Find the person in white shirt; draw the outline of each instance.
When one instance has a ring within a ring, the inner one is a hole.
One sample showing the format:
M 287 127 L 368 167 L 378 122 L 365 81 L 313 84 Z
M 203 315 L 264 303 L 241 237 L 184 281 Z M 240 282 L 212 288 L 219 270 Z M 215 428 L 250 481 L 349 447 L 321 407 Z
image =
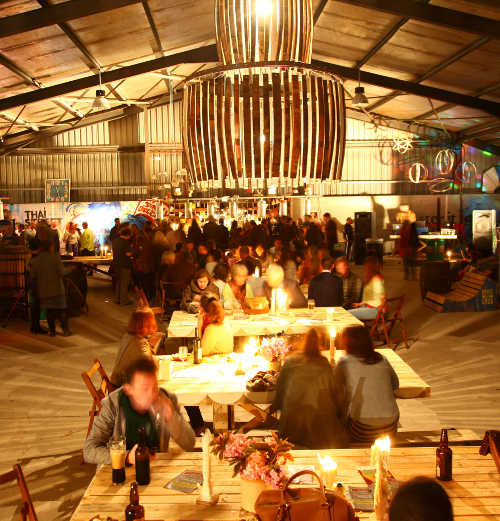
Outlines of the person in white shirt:
M 376 257 L 370 256 L 365 259 L 365 282 L 362 295 L 362 302 L 353 304 L 353 309 L 347 310 L 352 314 L 359 319 L 363 321 L 367 321 L 375 319 L 378 311 L 377 307 L 381 306 L 385 298 L 385 291 L 384 278 L 381 273 L 379 261 Z
M 202 328 L 204 327 L 201 339 L 201 345 L 203 356 L 209 356 L 215 354 L 227 354 L 233 352 L 234 343 L 232 331 L 225 323 L 225 314 L 222 306 L 220 302 L 216 300 L 212 300 L 208 303 L 206 312 L 204 314 Z

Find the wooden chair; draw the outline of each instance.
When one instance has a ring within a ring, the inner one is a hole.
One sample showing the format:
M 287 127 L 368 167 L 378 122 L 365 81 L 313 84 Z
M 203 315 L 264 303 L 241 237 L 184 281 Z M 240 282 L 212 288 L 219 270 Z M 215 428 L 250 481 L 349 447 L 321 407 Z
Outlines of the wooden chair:
M 379 338 L 383 333 L 387 347 L 391 348 L 390 336 L 394 326 L 398 323 L 402 333 L 404 343 L 407 349 L 409 349 L 409 345 L 407 339 L 407 334 L 406 329 L 401 311 L 405 300 L 405 295 L 391 298 L 386 298 L 378 308 L 378 311 L 375 319 L 370 329 L 370 335 L 372 339 Z
M 21 520 L 24 521 L 28 520 L 31 521 L 38 521 L 38 519 L 35 511 L 33 505 L 21 467 L 19 464 L 15 464 L 12 470 L 4 474 L 0 475 L 0 485 L 17 480 L 21 495 L 22 500 L 21 511 Z
M 114 388 L 110 381 L 106 372 L 99 359 L 95 359 L 92 367 L 88 371 L 81 374 L 82 378 L 90 393 L 93 400 L 91 408 L 89 412 L 89 424 L 85 440 L 89 436 L 96 416 L 98 415 L 102 407 L 102 401 L 108 394 L 114 390 Z M 99 373 L 101 380 L 99 387 L 95 386 L 91 378 L 97 373 Z M 82 458 L 82 464 L 83 462 L 83 456 Z
M 186 285 L 180 282 L 174 282 L 160 281 L 161 301 L 161 307 L 165 316 L 170 316 L 174 310 L 179 310 L 182 298 L 182 293 Z

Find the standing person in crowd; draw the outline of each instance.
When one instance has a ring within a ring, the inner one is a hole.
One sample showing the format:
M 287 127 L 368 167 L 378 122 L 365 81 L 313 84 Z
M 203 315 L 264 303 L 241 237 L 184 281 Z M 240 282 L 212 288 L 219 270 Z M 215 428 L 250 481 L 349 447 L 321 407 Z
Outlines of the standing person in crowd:
M 289 355 L 280 371 L 277 386 L 276 394 L 270 412 L 280 411 L 279 428 L 279 436 L 287 439 L 298 448 L 316 449 L 329 448 L 341 448 L 347 445 L 347 437 L 342 423 L 341 409 L 336 396 L 333 370 L 328 360 L 321 355 L 321 350 L 325 348 L 322 344 L 322 337 L 316 329 L 310 329 L 306 335 L 303 347 L 298 353 Z
M 207 243 L 200 243 L 197 248 L 197 264 L 198 268 L 203 269 L 205 269 L 208 258 L 210 251 L 210 249 Z
M 138 427 L 144 427 L 147 437 L 147 445 L 156 451 L 168 452 L 170 437 L 183 449 L 189 451 L 193 449 L 195 439 L 193 430 L 182 417 L 176 395 L 158 387 L 156 363 L 148 359 L 138 359 L 127 371 L 126 384 L 109 394 L 102 402 L 102 408 L 84 445 L 83 453 L 85 462 L 97 464 L 111 464 L 109 443 L 112 438 L 125 437 L 127 451 L 126 462 L 131 465 L 135 465 L 135 453 L 139 440 Z
M 30 310 L 31 326 L 30 331 L 34 334 L 46 334 L 49 332 L 41 326 L 40 321 L 41 308 L 39 294 L 38 296 L 37 280 L 30 275 L 29 285 L 30 291 Z M 30 273 L 33 261 L 39 254 L 41 250 L 41 242 L 38 236 L 34 236 L 29 242 L 27 246 L 31 253 L 30 268 Z M 47 243 L 49 242 L 46 238 Z
M 207 241 L 212 241 L 216 242 L 217 238 L 218 228 L 218 226 L 213 215 L 209 215 L 207 223 L 206 223 L 203 228 L 203 232 L 204 240 Z
M 70 254 L 74 256 L 78 256 L 78 247 L 80 235 L 77 228 L 75 223 L 71 222 L 68 228 L 63 237 L 63 241 L 65 245 L 66 254 Z
M 227 354 L 233 352 L 234 343 L 232 331 L 225 322 L 225 315 L 224 310 L 220 302 L 215 299 L 210 299 L 203 314 L 204 316 L 204 327 L 201 335 L 201 345 L 203 357 L 218 354 Z
M 241 230 L 238 226 L 238 223 L 236 219 L 232 221 L 230 231 L 230 236 L 229 247 L 231 248 L 235 248 L 239 246 L 240 244 L 241 234 Z
M 181 309 L 190 313 L 198 313 L 200 309 L 200 303 L 203 296 L 219 298 L 219 289 L 212 283 L 211 278 L 207 271 L 203 269 L 198 270 L 188 286 L 184 290 L 181 303 Z
M 225 218 L 221 217 L 217 226 L 216 235 L 215 240 L 217 248 L 223 252 L 229 248 L 229 231 L 224 223 L 224 219 Z
M 352 259 L 352 248 L 354 241 L 354 235 L 353 220 L 349 217 L 346 221 L 343 232 L 345 244 L 345 256 L 348 261 Z
M 334 249 L 336 244 L 338 240 L 337 233 L 337 228 L 336 223 L 331 217 L 330 213 L 327 212 L 323 215 L 325 231 L 326 240 L 327 246 L 331 255 L 333 256 Z
M 34 221 L 26 221 L 25 226 L 23 233 L 23 237 L 25 241 L 26 245 L 28 245 L 30 240 L 35 238 L 37 234 L 37 228 L 36 224 L 38 224 Z
M 248 275 L 248 270 L 244 263 L 238 262 L 231 267 L 231 279 L 225 286 L 223 290 L 223 297 L 224 307 L 227 308 L 238 309 L 240 306 L 243 310 L 247 308 L 246 297 L 254 297 L 251 286 L 247 283 Z
M 142 231 L 139 231 L 133 243 L 132 250 L 134 261 L 133 260 L 134 279 L 138 287 L 143 290 L 148 302 L 151 303 L 156 293 L 155 281 L 154 264 L 153 235 L 152 226 L 150 222 L 146 222 Z
M 175 251 L 176 247 L 179 243 L 184 244 L 186 240 L 186 237 L 179 223 L 177 218 L 171 223 L 171 229 L 167 232 L 166 236 L 166 240 L 167 246 L 169 251 Z
M 425 477 L 416 477 L 400 485 L 393 498 L 389 506 L 388 515 L 388 521 L 453 521 L 454 518 L 452 505 L 446 492 L 442 486 L 435 480 Z
M 396 433 L 399 416 L 399 411 L 394 392 L 399 386 L 399 380 L 394 370 L 385 357 L 375 351 L 368 329 L 363 326 L 348 326 L 343 329 L 338 338 L 340 349 L 345 350 L 346 354 L 338 362 L 335 372 L 335 379 L 338 397 L 343 409 L 343 414 L 348 426 L 352 441 L 370 442 L 382 435 Z
M 321 272 L 321 263 L 319 260 L 318 251 L 317 247 L 313 246 L 311 247 L 307 247 L 304 253 L 304 260 L 300 265 L 297 273 L 299 284 L 309 284 L 313 278 Z
M 377 307 L 381 306 L 385 298 L 385 289 L 384 278 L 381 273 L 379 261 L 377 257 L 373 256 L 368 256 L 365 261 L 365 279 L 362 296 L 362 302 L 354 303 L 353 308 L 348 311 L 362 321 L 367 321 L 375 319 L 378 311 Z
M 405 280 L 416 280 L 416 260 L 418 244 L 419 244 L 418 234 L 415 223 L 411 223 L 407 219 L 402 225 L 399 238 L 399 254 L 403 260 L 404 270 L 404 276 Z
M 323 234 L 319 225 L 312 220 L 307 223 L 307 229 L 305 233 L 305 239 L 308 245 L 311 247 L 315 246 L 317 249 L 321 246 L 324 240 Z
M 301 290 L 296 280 L 285 279 L 285 274 L 283 268 L 277 264 L 271 264 L 267 271 L 267 278 L 264 284 L 264 289 L 265 295 L 271 305 L 272 289 L 280 289 L 286 293 L 288 298 L 288 308 L 307 308 L 307 300 Z
M 113 261 L 117 280 L 115 284 L 115 303 L 123 306 L 132 304 L 129 294 L 129 286 L 131 281 L 132 267 L 132 256 L 131 231 L 129 227 L 122 227 L 119 235 L 113 242 Z
M 40 307 L 46 310 L 50 336 L 56 336 L 56 319 L 60 320 L 62 327 L 64 336 L 69 336 L 72 334 L 69 328 L 65 289 L 63 279 L 63 266 L 59 255 L 55 253 L 52 243 L 49 238 L 44 238 L 40 243 L 40 253 L 32 260 L 30 276 L 34 280 L 34 284 L 40 303 Z
M 196 251 L 197 247 L 204 241 L 202 230 L 200 228 L 196 217 L 193 217 L 192 222 L 191 220 L 191 225 L 188 231 L 187 238 L 188 242 L 194 243 L 195 249 Z
M 342 306 L 346 309 L 352 308 L 354 304 L 361 301 L 362 299 L 363 284 L 361 278 L 356 275 L 351 269 L 346 257 L 339 257 L 335 259 L 335 270 L 333 273 L 341 280 L 343 289 L 343 297 Z
M 87 221 L 82 223 L 83 232 L 80 238 L 80 256 L 95 256 L 95 240 L 93 231 L 89 229 Z
M 52 221 L 50 226 L 51 230 L 51 239 L 54 247 L 54 251 L 57 253 L 61 252 L 60 251 L 60 239 L 59 232 L 57 227 L 57 223 L 56 221 Z
M 342 305 L 343 299 L 343 288 L 341 280 L 331 273 L 332 261 L 331 259 L 325 258 L 322 262 L 322 272 L 314 277 L 309 284 L 308 299 L 314 299 L 316 307 L 338 307 Z
M 115 239 L 119 237 L 120 229 L 120 219 L 115 217 L 114 222 L 114 226 L 110 229 L 109 236 L 109 240 L 111 244 Z
M 153 359 L 154 350 L 149 340 L 150 336 L 158 331 L 156 320 L 151 308 L 144 307 L 134 310 L 130 317 L 126 334 L 121 339 L 118 352 L 115 361 L 110 380 L 116 389 L 126 383 L 126 376 L 128 368 L 141 358 Z

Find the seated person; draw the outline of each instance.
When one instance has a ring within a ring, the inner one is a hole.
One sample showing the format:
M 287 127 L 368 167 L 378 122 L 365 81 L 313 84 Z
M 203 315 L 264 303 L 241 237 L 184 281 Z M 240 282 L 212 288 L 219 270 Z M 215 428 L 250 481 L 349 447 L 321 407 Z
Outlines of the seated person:
M 282 289 L 288 296 L 288 308 L 307 308 L 307 301 L 299 286 L 297 281 L 285 279 L 285 274 L 283 268 L 277 264 L 271 264 L 268 269 L 267 274 L 267 280 L 265 281 L 264 288 L 265 295 L 270 303 L 271 301 L 272 289 Z
M 157 369 L 153 360 L 140 359 L 128 368 L 126 384 L 109 394 L 102 402 L 102 408 L 94 423 L 83 449 L 84 460 L 88 463 L 101 464 L 110 464 L 111 460 L 108 445 L 111 438 L 122 436 L 126 438 L 127 460 L 129 464 L 135 465 L 135 452 L 139 438 L 138 427 L 145 427 L 148 446 L 155 451 L 167 452 L 171 436 L 179 446 L 188 451 L 194 448 L 194 432 L 181 414 L 175 394 L 158 388 Z
M 148 339 L 148 337 L 158 331 L 156 320 L 151 308 L 139 308 L 132 313 L 129 321 L 127 333 L 122 338 L 110 379 L 111 382 L 115 388 L 122 386 L 126 381 L 126 372 L 129 366 L 136 362 L 138 359 L 145 358 L 151 359 L 154 353 L 153 348 Z
M 377 438 L 386 434 L 396 433 L 399 416 L 399 410 L 393 391 L 399 388 L 399 379 L 392 367 L 385 357 L 375 351 L 368 329 L 363 326 L 348 326 L 343 329 L 338 338 L 339 349 L 343 349 L 346 353 L 338 362 L 335 372 L 335 382 L 339 401 L 342 405 L 343 413 L 352 441 L 370 442 Z
M 219 289 L 211 281 L 211 277 L 205 269 L 201 269 L 196 272 L 194 277 L 188 286 L 184 290 L 181 303 L 181 310 L 187 311 L 189 313 L 196 313 L 199 311 L 200 303 L 202 296 L 213 297 L 219 298 Z
M 219 293 L 219 299 L 222 303 L 223 299 L 223 290 L 225 286 L 229 279 L 229 269 L 228 265 L 222 262 L 219 262 L 214 269 L 212 280 L 213 284 L 218 287 Z
M 251 288 L 247 281 L 248 277 L 248 271 L 246 265 L 239 262 L 231 266 L 231 279 L 225 286 L 223 290 L 223 296 L 224 308 L 231 309 L 237 309 L 240 307 L 245 310 L 247 306 L 245 299 L 254 296 Z
M 260 297 L 265 296 L 264 287 L 264 280 L 259 276 L 255 276 L 256 266 L 249 256 L 243 262 L 247 268 L 249 276 L 246 283 L 250 286 L 254 297 Z
M 184 253 L 181 248 L 177 253 L 171 252 L 166 252 L 161 256 L 160 278 L 162 282 L 166 283 L 166 290 L 170 298 L 181 298 L 184 290 L 187 287 L 194 275 L 194 264 Z
M 348 439 L 341 421 L 341 410 L 335 391 L 333 370 L 328 360 L 321 355 L 321 334 L 315 329 L 310 329 L 306 335 L 302 350 L 288 356 L 279 374 L 276 395 L 270 410 L 275 411 L 280 410 L 279 429 L 279 437 L 286 438 L 298 448 L 318 449 L 325 448 L 340 448 L 346 446 Z
M 322 265 L 323 271 L 312 279 L 309 285 L 308 294 L 308 298 L 314 300 L 317 307 L 338 307 L 342 305 L 343 297 L 343 289 L 341 280 L 330 272 L 332 261 L 329 257 L 322 260 Z
M 362 321 L 367 321 L 375 319 L 378 311 L 377 307 L 381 306 L 385 298 L 385 290 L 384 279 L 381 273 L 378 259 L 372 255 L 366 258 L 364 266 L 365 270 L 365 282 L 362 295 L 362 302 L 354 303 L 353 309 L 349 309 L 350 313 Z
M 209 356 L 215 354 L 227 354 L 233 352 L 234 344 L 232 331 L 225 322 L 225 315 L 221 303 L 215 299 L 211 299 L 204 307 L 203 316 L 203 324 L 201 329 L 201 344 L 203 356 Z
M 348 261 L 346 257 L 338 257 L 335 261 L 335 269 L 333 273 L 335 276 L 339 277 L 342 282 L 343 288 L 343 301 L 342 306 L 346 309 L 352 308 L 354 304 L 361 301 L 362 299 L 363 284 L 360 278 L 356 274 L 351 271 Z
M 449 497 L 443 487 L 435 480 L 425 477 L 416 477 L 401 485 L 394 496 L 389 507 L 388 518 L 389 521 L 454 521 L 453 510 Z
M 269 265 L 273 263 L 273 259 L 271 255 L 262 244 L 258 244 L 254 250 L 254 256 L 260 264 L 260 273 L 261 275 L 267 271 Z

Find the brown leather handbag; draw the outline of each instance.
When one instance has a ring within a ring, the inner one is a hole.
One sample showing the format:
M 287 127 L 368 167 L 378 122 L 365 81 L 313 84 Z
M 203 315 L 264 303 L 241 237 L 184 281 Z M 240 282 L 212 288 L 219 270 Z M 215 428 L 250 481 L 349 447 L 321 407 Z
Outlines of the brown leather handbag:
M 259 496 L 255 504 L 255 511 L 260 521 L 353 521 L 357 519 L 350 503 L 342 497 L 326 491 L 323 482 L 317 474 L 309 470 L 303 470 L 290 477 L 282 490 L 264 490 Z M 319 481 L 319 488 L 303 488 L 291 489 L 290 485 L 299 477 L 307 474 L 311 475 Z

